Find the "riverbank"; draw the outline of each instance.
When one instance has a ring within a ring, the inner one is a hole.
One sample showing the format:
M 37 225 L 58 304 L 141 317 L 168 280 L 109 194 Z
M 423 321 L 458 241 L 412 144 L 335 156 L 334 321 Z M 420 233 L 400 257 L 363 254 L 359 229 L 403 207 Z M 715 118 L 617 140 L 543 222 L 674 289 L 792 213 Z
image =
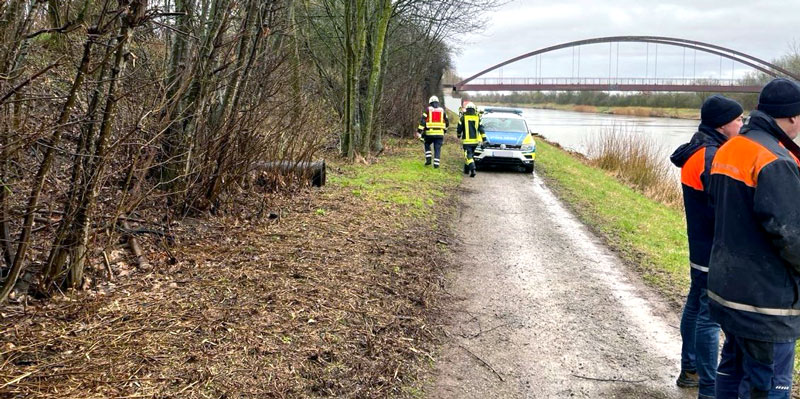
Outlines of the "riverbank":
M 175 231 L 177 243 L 171 250 L 178 262 L 169 265 L 165 256 L 150 256 L 154 268 L 149 271 L 117 276 L 116 281 L 48 301 L 3 307 L 0 319 L 0 397 L 96 398 L 109 397 L 178 397 L 185 398 L 230 397 L 417 397 L 421 386 L 419 375 L 428 368 L 441 333 L 431 315 L 440 300 L 447 230 L 455 209 L 454 196 L 462 175 L 460 146 L 453 141 L 445 145 L 441 170 L 424 167 L 419 140 L 389 140 L 382 157 L 369 165 L 329 161 L 328 186 L 286 194 L 269 194 L 242 207 L 247 214 L 185 220 Z
M 549 103 L 537 104 L 521 104 L 495 103 L 490 105 L 541 109 L 607 114 L 628 116 L 651 117 L 657 117 L 694 120 L 699 120 L 700 116 L 699 109 L 687 108 L 633 107 L 615 107 L 586 105 L 564 104 Z

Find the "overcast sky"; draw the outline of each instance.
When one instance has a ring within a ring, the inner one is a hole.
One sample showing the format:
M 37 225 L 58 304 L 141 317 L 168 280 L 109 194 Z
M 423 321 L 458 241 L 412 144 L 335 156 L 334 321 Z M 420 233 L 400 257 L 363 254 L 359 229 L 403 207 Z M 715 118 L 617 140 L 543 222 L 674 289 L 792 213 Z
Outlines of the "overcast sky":
M 457 48 L 453 62 L 460 77 L 467 77 L 490 66 L 530 51 L 570 41 L 606 36 L 625 35 L 647 35 L 668 36 L 706 42 L 737 50 L 770 61 L 788 53 L 792 42 L 800 42 L 800 0 L 739 1 L 677 0 L 652 1 L 648 0 L 515 0 L 488 15 L 488 24 L 479 33 L 464 35 L 459 43 L 450 43 Z M 577 50 L 566 49 L 517 62 L 490 73 L 486 77 L 558 77 L 607 77 L 611 76 L 630 77 L 659 77 L 738 78 L 752 69 L 718 56 L 672 46 L 637 43 L 621 43 L 619 47 L 619 62 L 617 62 L 617 45 L 599 44 L 580 47 L 580 58 Z

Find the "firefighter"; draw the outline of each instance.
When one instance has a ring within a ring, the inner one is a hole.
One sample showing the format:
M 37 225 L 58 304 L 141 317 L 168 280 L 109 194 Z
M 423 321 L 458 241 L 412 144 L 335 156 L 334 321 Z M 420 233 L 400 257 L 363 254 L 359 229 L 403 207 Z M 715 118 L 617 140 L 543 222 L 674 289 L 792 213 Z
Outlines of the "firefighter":
M 707 290 L 711 317 L 721 325 L 725 338 L 716 379 L 716 398 L 790 398 L 795 342 L 800 335 L 800 304 L 797 299 L 800 288 L 800 212 L 797 204 L 800 199 L 800 149 L 793 141 L 800 132 L 800 85 L 788 79 L 776 78 L 764 87 L 759 96 L 757 108 L 739 134 L 721 146 L 713 159 L 709 192 L 714 208 L 714 235 L 710 259 Z
M 449 125 L 449 121 L 444 108 L 440 106 L 438 97 L 434 95 L 430 97 L 428 106 L 423 113 L 416 134 L 424 139 L 424 147 L 426 160 L 425 165 L 430 165 L 432 156 L 433 156 L 433 167 L 439 169 L 441 149 L 443 142 L 444 134 Z M 433 154 L 431 151 L 431 143 L 434 148 Z
M 711 319 L 708 306 L 707 277 L 714 227 L 714 210 L 709 203 L 708 192 L 712 161 L 719 147 L 730 138 L 737 136 L 742 125 L 743 108 L 738 102 L 720 95 L 713 95 L 705 100 L 701 108 L 701 123 L 689 142 L 680 146 L 669 159 L 681 169 L 681 179 L 688 233 L 690 272 L 691 283 L 682 314 L 680 328 L 682 338 L 681 371 L 676 383 L 681 388 L 698 387 L 698 399 L 714 398 L 715 381 L 719 346 L 719 325 Z
M 471 178 L 476 176 L 476 166 L 473 158 L 475 149 L 482 142 L 486 142 L 486 135 L 475 105 L 471 102 L 466 102 L 464 113 L 460 118 L 457 128 L 457 132 L 458 136 L 462 141 L 465 157 L 464 174 L 469 173 Z

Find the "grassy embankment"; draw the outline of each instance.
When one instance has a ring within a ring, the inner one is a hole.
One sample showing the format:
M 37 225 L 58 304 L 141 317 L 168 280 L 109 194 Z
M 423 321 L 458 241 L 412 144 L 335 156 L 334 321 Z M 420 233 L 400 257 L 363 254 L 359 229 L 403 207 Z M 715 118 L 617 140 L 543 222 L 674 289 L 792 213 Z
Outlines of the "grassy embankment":
M 681 119 L 690 119 L 699 120 L 699 110 L 694 108 L 672 108 L 650 107 L 639 106 L 623 107 L 600 106 L 550 103 L 538 104 L 515 104 L 497 103 L 496 105 L 511 106 L 529 108 L 558 110 L 591 113 L 597 113 L 632 116 L 647 117 L 661 117 Z
M 569 205 L 581 220 L 602 236 L 624 259 L 634 265 L 648 283 L 659 291 L 677 307 L 681 306 L 689 286 L 688 246 L 682 206 L 670 206 L 647 197 L 622 183 L 609 172 L 587 165 L 584 161 L 541 139 L 537 143 L 537 162 L 539 173 L 545 177 L 561 199 Z M 800 367 L 800 360 L 796 356 L 794 395 L 798 398 L 798 371 Z

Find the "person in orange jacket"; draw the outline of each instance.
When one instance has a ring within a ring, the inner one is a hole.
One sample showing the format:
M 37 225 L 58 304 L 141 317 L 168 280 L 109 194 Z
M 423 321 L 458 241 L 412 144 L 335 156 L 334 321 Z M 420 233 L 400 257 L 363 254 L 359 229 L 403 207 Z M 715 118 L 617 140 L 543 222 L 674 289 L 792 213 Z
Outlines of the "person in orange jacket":
M 721 146 L 714 157 L 710 179 L 710 195 L 714 209 L 715 227 L 710 259 L 707 291 L 712 319 L 718 322 L 726 335 L 717 374 L 715 394 L 717 399 L 750 398 L 789 398 L 791 394 L 795 343 L 800 335 L 800 174 L 800 147 L 793 141 L 800 133 L 800 84 L 787 79 L 777 78 L 767 84 L 760 93 L 757 107 L 740 133 Z
M 681 179 L 687 226 L 691 283 L 682 314 L 680 329 L 682 338 L 681 371 L 676 382 L 680 388 L 699 387 L 698 399 L 714 398 L 716 372 L 719 348 L 719 325 L 711 319 L 708 305 L 707 278 L 714 228 L 714 211 L 709 203 L 708 190 L 713 157 L 721 145 L 738 134 L 742 124 L 743 108 L 738 102 L 720 95 L 713 95 L 706 99 L 701 108 L 701 123 L 689 142 L 682 145 L 671 155 L 670 160 L 681 169 Z

